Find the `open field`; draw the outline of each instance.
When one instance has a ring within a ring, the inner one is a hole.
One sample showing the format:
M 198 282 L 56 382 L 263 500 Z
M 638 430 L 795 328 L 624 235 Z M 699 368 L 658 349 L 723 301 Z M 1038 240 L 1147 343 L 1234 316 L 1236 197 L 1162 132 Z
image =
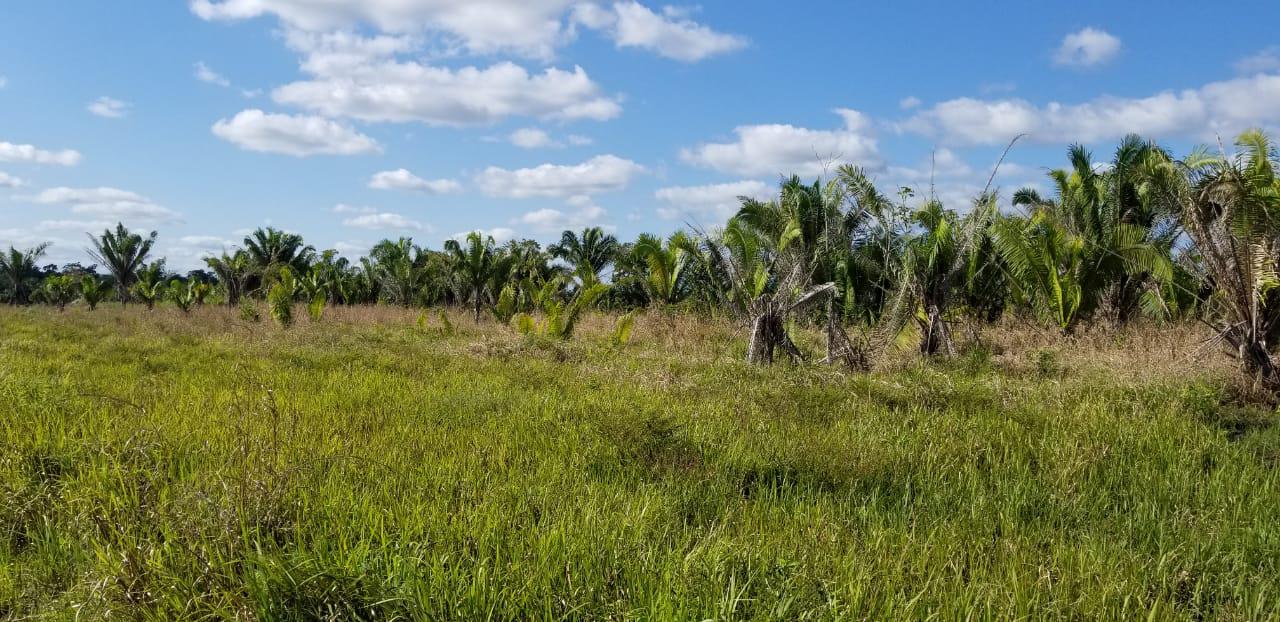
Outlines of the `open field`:
M 571 343 L 540 342 L 454 312 L 450 333 L 434 315 L 383 307 L 334 308 L 316 325 L 304 319 L 291 330 L 241 322 L 233 309 L 126 309 L 0 308 L 0 619 L 681 619 L 1262 619 L 1280 616 L 1280 431 L 1271 412 L 1233 400 L 1232 362 L 1211 349 L 1192 357 L 1205 335 L 1190 327 L 1087 333 L 1073 339 L 1011 326 L 985 332 L 986 344 L 950 361 L 923 362 L 905 353 L 866 376 L 815 365 L 760 367 L 743 364 L 745 331 L 722 321 L 642 315 L 632 342 L 621 349 L 606 344 L 612 318 L 592 316 Z

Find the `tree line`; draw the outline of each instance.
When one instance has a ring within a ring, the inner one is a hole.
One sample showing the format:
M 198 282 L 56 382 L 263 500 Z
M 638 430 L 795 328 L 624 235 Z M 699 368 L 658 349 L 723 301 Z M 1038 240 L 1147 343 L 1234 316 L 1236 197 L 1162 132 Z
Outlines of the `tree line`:
M 748 359 L 764 363 L 803 356 L 788 332 L 796 321 L 825 324 L 829 360 L 864 366 L 908 327 L 918 328 L 920 353 L 928 355 L 955 353 L 953 329 L 961 321 L 994 323 L 1009 313 L 1070 333 L 1086 322 L 1124 325 L 1140 317 L 1206 322 L 1260 384 L 1280 389 L 1280 371 L 1273 355 L 1280 323 L 1280 191 L 1276 150 L 1263 132 L 1254 130 L 1238 136 L 1233 152 L 1200 148 L 1179 159 L 1154 142 L 1131 136 L 1121 140 L 1108 161 L 1099 162 L 1082 146 L 1069 147 L 1066 167 L 1047 172 L 1049 193 L 1019 189 L 1004 210 L 990 186 L 963 206 L 944 206 L 932 193 L 901 187 L 886 193 L 858 166 L 840 166 L 828 179 L 807 183 L 795 176 L 783 179 L 774 200 L 741 199 L 737 213 L 715 231 L 689 227 L 664 238 L 648 234 L 624 242 L 598 228 L 564 232 L 559 242 L 544 247 L 531 239 L 501 243 L 475 232 L 435 250 L 421 247 L 408 237 L 381 241 L 357 261 L 308 245 L 300 235 L 271 228 L 257 229 L 239 247 L 204 259 L 207 269 L 176 276 L 152 253 L 158 234 L 134 232 L 121 225 L 90 237 L 90 265 L 37 266 L 48 245 L 10 250 L 0 259 L 0 295 L 11 304 L 45 303 L 62 308 L 80 299 L 90 310 L 105 300 L 147 305 L 168 302 L 183 310 L 214 302 L 239 307 L 250 317 L 264 301 L 273 317 L 287 325 L 297 302 L 318 318 L 326 306 L 380 303 L 409 307 L 464 306 L 478 323 L 488 316 L 523 331 L 567 338 L 577 317 L 589 308 L 728 313 L 750 328 Z

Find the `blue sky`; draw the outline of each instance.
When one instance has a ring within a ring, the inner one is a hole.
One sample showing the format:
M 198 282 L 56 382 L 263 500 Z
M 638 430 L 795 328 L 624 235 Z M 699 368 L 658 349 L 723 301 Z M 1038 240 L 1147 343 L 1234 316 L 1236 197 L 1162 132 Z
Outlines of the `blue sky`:
M 64 0 L 8 3 L 0 20 L 0 245 L 51 242 L 50 261 L 84 261 L 85 233 L 115 222 L 160 232 L 160 250 L 177 269 L 197 266 L 201 255 L 237 245 L 247 229 L 269 224 L 303 234 L 311 244 L 357 256 L 379 239 L 409 236 L 430 247 L 469 229 L 549 241 L 565 228 L 601 225 L 629 238 L 642 231 L 664 233 L 689 222 L 714 226 L 731 212 L 736 194 L 766 195 L 784 172 L 818 177 L 825 162 L 863 164 L 887 191 L 905 184 L 925 193 L 932 168 L 937 196 L 959 209 L 979 190 L 1007 140 L 1027 132 L 996 181 L 1004 194 L 1042 181 L 1044 167 L 1060 166 L 1069 141 L 1087 143 L 1101 161 L 1125 131 L 1142 133 L 1180 152 L 1249 127 L 1280 128 L 1280 3 L 1240 2 L 1213 14 L 1210 33 L 1203 4 L 1182 10 L 1167 3 L 924 3 L 717 1 L 696 5 L 567 0 L 178 0 L 121 3 Z

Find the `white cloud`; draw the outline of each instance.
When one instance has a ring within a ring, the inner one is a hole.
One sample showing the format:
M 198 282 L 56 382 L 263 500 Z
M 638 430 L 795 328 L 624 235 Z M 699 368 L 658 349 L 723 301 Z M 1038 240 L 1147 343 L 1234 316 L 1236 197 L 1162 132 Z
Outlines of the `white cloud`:
M 755 179 L 735 182 L 697 186 L 667 187 L 656 191 L 654 197 L 668 205 L 657 209 L 659 217 L 670 220 L 684 219 L 690 216 L 710 218 L 717 222 L 722 222 L 735 214 L 740 206 L 739 197 L 747 197 L 762 200 L 768 200 L 773 197 L 775 191 L 768 185 Z
M 914 96 L 909 96 L 900 100 L 899 107 L 904 110 L 912 109 L 921 105 L 922 101 L 918 98 Z
M 642 166 L 632 161 L 611 155 L 601 155 L 577 165 L 562 165 L 544 164 L 536 167 L 513 170 L 490 166 L 478 175 L 476 181 L 483 192 L 489 196 L 513 198 L 548 197 L 569 197 L 577 195 L 591 195 L 620 190 L 627 186 L 632 178 L 646 170 Z
M 942 179 L 968 177 L 974 174 L 972 167 L 951 150 L 946 148 L 937 149 L 917 167 L 890 166 L 886 169 L 889 176 L 900 181 L 919 182 L 934 179 Z
M 65 166 L 73 166 L 79 163 L 81 156 L 79 152 L 69 149 L 57 151 L 43 150 L 29 144 L 16 144 L 0 141 L 0 161 L 7 162 L 42 164 L 49 164 Z
M 405 35 L 427 34 L 443 42 L 450 51 L 464 51 L 473 54 L 511 53 L 547 61 L 554 57 L 556 49 L 574 40 L 576 25 L 606 31 L 620 47 L 639 47 L 676 60 L 691 61 L 742 48 L 747 42 L 741 37 L 720 33 L 691 20 L 685 11 L 667 6 L 660 15 L 632 0 L 617 1 L 607 8 L 574 0 L 323 0 L 192 0 L 189 5 L 195 14 L 206 20 L 241 20 L 274 14 L 288 29 L 312 32 L 355 30 L 366 25 L 383 32 Z
M 664 57 L 685 62 L 695 62 L 714 55 L 732 52 L 747 46 L 747 40 L 740 36 L 720 33 L 691 20 L 680 11 L 668 6 L 662 16 L 633 0 L 624 0 L 607 9 L 595 4 L 581 4 L 574 8 L 574 21 L 587 27 L 605 31 L 612 37 L 618 47 L 635 47 L 645 49 Z
M 195 14 L 206 20 L 242 20 L 270 14 L 276 16 L 289 27 L 309 31 L 322 31 L 348 29 L 364 24 L 389 33 L 409 33 L 430 32 L 454 38 L 457 46 L 478 54 L 512 52 L 533 58 L 550 59 L 557 47 L 568 41 L 569 36 L 561 17 L 577 0 L 325 0 L 321 2 L 302 0 L 193 0 L 190 7 Z
M 338 214 L 370 214 L 378 212 L 376 208 L 365 206 L 355 206 L 339 203 L 331 211 Z
M 373 175 L 368 183 L 368 187 L 381 190 L 404 190 L 432 194 L 444 194 L 462 192 L 462 187 L 459 182 L 448 179 L 427 180 L 417 176 L 405 168 L 379 172 Z
M 576 134 L 572 134 L 567 137 L 568 144 L 575 146 L 587 146 L 593 144 L 594 140 L 590 137 Z
M 1054 55 L 1055 64 L 1067 66 L 1087 67 L 1099 65 L 1107 62 L 1114 58 L 1121 50 L 1121 41 L 1116 37 L 1102 30 L 1091 27 L 1086 27 L 1079 31 L 1066 35 Z
M 223 87 L 230 87 L 231 83 L 228 79 L 213 70 L 201 61 L 194 64 L 194 75 L 199 81 Z
M 381 146 L 373 139 L 337 122 L 320 117 L 299 115 L 269 114 L 257 109 L 249 109 L 241 112 L 229 120 L 220 120 L 211 127 L 213 134 L 244 149 L 252 151 L 283 154 L 299 157 L 324 154 L 331 155 L 351 155 L 381 152 Z
M 341 223 L 347 227 L 372 230 L 400 230 L 429 231 L 430 228 L 419 222 L 396 213 L 386 212 L 364 214 L 345 219 Z
M 945 143 L 962 145 L 1003 144 L 1018 134 L 1027 133 L 1032 140 L 1049 143 L 1090 142 L 1116 139 L 1130 132 L 1154 138 L 1187 137 L 1197 139 L 1211 139 L 1214 134 L 1231 136 L 1247 128 L 1280 122 L 1280 75 L 1260 74 L 1207 84 L 1197 89 L 1166 91 L 1142 98 L 1124 98 L 1105 96 L 1080 104 L 1050 103 L 1041 107 L 1022 99 L 987 100 L 962 98 L 942 102 L 918 113 L 899 125 L 899 129 L 935 138 Z
M 237 242 L 217 236 L 205 235 L 188 235 L 181 236 L 178 240 L 181 244 L 202 249 L 219 249 L 236 246 Z
M 738 140 L 728 143 L 711 143 L 680 151 L 680 158 L 688 163 L 738 175 L 764 175 L 795 174 L 805 176 L 815 176 L 824 173 L 824 165 L 851 163 L 876 169 L 881 163 L 876 140 L 869 135 L 870 124 L 865 115 L 854 110 L 838 109 L 835 111 L 844 118 L 845 128 L 831 130 L 817 130 L 783 124 L 739 126 L 734 130 Z
M 1274 72 L 1280 71 L 1280 45 L 1271 45 L 1249 56 L 1243 58 L 1234 63 L 1235 70 L 1242 74 L 1250 74 Z
M 569 198 L 567 202 L 573 209 L 569 211 L 550 208 L 539 209 L 523 214 L 516 222 L 541 233 L 551 233 L 593 226 L 599 226 L 608 232 L 615 228 L 602 223 L 607 211 L 596 204 L 588 196 L 578 195 Z
M 449 238 L 455 240 L 462 241 L 466 239 L 470 233 L 478 233 L 482 236 L 494 238 L 495 242 L 500 244 L 510 240 L 516 239 L 518 234 L 514 229 L 506 227 L 496 227 L 491 229 L 478 229 L 460 232 L 454 234 Z
M 64 205 L 70 207 L 72 213 L 110 220 L 131 220 L 145 222 L 172 222 L 177 220 L 179 215 L 174 211 L 154 203 L 149 199 L 136 193 L 111 187 L 83 188 L 56 187 L 44 190 L 33 198 L 36 203 L 51 205 Z
M 622 113 L 617 99 L 603 95 L 600 88 L 579 65 L 570 70 L 549 67 L 536 75 L 511 62 L 500 62 L 485 68 L 469 66 L 454 69 L 395 59 L 390 53 L 402 40 L 385 38 L 382 44 L 323 41 L 309 40 L 305 42 L 307 56 L 302 69 L 312 77 L 281 86 L 272 91 L 275 101 L 332 116 L 380 122 L 416 122 L 453 127 L 487 124 L 518 116 L 557 120 L 609 120 Z
M 508 137 L 509 142 L 515 146 L 527 149 L 558 147 L 563 145 L 552 139 L 546 131 L 535 128 L 522 128 L 511 133 Z
M 109 97 L 103 96 L 92 102 L 87 106 L 87 110 L 94 115 L 106 118 L 121 118 L 127 115 L 130 105 L 125 102 Z
M 6 77 L 2 75 L 0 75 L 0 89 L 2 89 L 6 87 L 8 82 Z
M 0 170 L 0 188 L 16 188 L 24 186 L 25 184 L 24 180 L 4 172 Z
M 116 223 L 100 220 L 45 220 L 38 223 L 35 227 L 35 230 L 49 232 L 62 232 L 85 233 L 100 231 L 112 227 Z

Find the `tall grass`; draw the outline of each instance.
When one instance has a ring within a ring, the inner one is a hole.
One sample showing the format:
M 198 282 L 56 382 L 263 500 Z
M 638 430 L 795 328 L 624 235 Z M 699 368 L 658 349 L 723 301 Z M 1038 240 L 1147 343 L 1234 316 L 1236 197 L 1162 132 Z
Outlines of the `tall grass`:
M 1057 336 L 1008 329 L 984 335 L 984 345 L 946 363 L 926 365 L 907 355 L 866 376 L 818 366 L 749 367 L 737 328 L 714 320 L 639 318 L 626 349 L 610 340 L 616 317 L 586 317 L 572 343 L 526 339 L 499 325 L 456 321 L 450 331 L 421 330 L 407 310 L 330 308 L 323 322 L 278 326 L 241 321 L 236 309 L 145 310 L 112 306 L 95 311 L 0 310 L 0 619 L 844 619 L 1262 619 L 1280 616 L 1280 534 L 1274 518 L 1280 503 L 1280 436 L 1272 414 L 1236 402 L 1225 385 L 1230 363 L 1168 355 L 1197 340 L 1186 328 L 1131 334 L 1084 333 L 1066 344 Z

